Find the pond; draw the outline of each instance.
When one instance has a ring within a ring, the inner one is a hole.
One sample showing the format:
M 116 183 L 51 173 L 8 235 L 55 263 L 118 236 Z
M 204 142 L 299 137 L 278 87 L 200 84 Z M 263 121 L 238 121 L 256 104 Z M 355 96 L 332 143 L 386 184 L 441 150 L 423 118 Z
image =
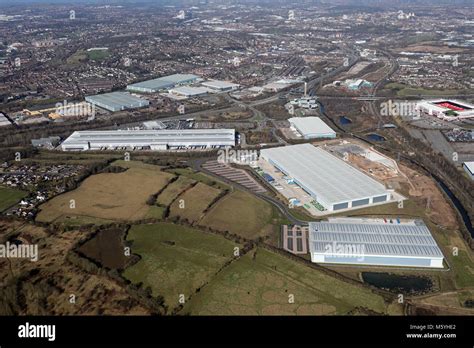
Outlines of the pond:
M 399 275 L 386 273 L 368 272 L 362 272 L 363 281 L 376 287 L 397 293 L 408 294 L 420 294 L 425 293 L 431 290 L 433 286 L 432 280 L 428 277 Z
M 347 125 L 352 123 L 352 121 L 348 118 L 344 116 L 340 116 L 339 119 L 340 124 L 343 125 Z
M 375 133 L 372 133 L 367 135 L 367 138 L 373 141 L 377 141 L 379 142 L 387 140 L 384 137 L 380 135 Z

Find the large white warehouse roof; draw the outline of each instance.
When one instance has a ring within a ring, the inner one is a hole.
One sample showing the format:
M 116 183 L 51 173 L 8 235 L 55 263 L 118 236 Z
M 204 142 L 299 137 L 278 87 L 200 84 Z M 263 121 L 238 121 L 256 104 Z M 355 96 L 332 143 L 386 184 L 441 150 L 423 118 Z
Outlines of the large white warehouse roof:
M 212 89 L 221 90 L 226 90 L 235 89 L 239 87 L 239 85 L 231 82 L 226 81 L 212 80 L 207 80 L 209 81 L 202 82 L 201 85 L 208 87 Z
M 201 146 L 210 147 L 214 146 L 219 147 L 235 146 L 235 129 L 189 129 L 185 130 L 123 130 L 101 131 L 76 131 L 61 144 L 63 150 L 94 150 L 103 148 L 128 147 L 132 148 L 137 147 L 150 147 L 153 149 L 166 149 L 169 147 L 197 147 Z
M 301 134 L 305 138 L 336 138 L 336 132 L 332 129 L 324 122 L 318 117 L 293 117 L 288 120 Z
M 328 222 L 310 222 L 309 237 L 310 249 L 313 262 L 364 264 L 423 267 L 442 267 L 443 255 L 426 225 L 421 221 L 410 223 L 393 224 L 387 223 L 354 223 Z
M 304 189 L 329 210 L 344 209 L 376 203 L 382 203 L 390 200 L 390 195 L 385 186 L 342 160 L 324 150 L 320 147 L 316 147 L 310 144 L 294 145 L 261 150 L 261 156 L 287 175 L 294 178 L 295 182 Z
M 195 75 L 191 74 L 175 74 L 173 75 L 166 76 L 159 78 L 145 81 L 136 83 L 127 86 L 127 90 L 146 92 L 157 92 L 164 89 L 168 89 L 180 84 L 188 83 L 196 81 L 199 77 Z
M 149 105 L 149 101 L 132 95 L 128 93 L 124 92 L 112 92 L 110 93 L 100 94 L 86 97 L 85 100 L 90 103 L 111 111 L 121 111 L 121 110 L 137 108 L 147 106 Z

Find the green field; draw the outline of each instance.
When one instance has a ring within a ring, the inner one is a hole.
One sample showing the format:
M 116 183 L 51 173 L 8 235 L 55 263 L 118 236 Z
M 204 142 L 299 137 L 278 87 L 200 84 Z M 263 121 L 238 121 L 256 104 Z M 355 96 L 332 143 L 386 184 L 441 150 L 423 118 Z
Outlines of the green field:
M 37 216 L 37 221 L 45 222 L 60 221 L 58 222 L 72 221 L 74 217 L 81 217 L 124 221 L 136 220 L 148 217 L 150 209 L 146 202 L 149 197 L 162 189 L 173 176 L 169 173 L 161 172 L 159 168 L 151 165 L 133 164 L 133 162 L 127 162 L 130 168 L 124 172 L 118 173 L 104 173 L 91 176 L 84 180 L 78 188 L 56 197 L 40 206 L 40 212 Z M 75 206 L 71 209 L 71 200 L 75 201 Z
M 154 206 L 150 206 L 145 218 L 153 219 L 157 219 L 161 220 L 165 218 L 166 207 L 159 206 L 157 205 L 152 205 Z
M 387 308 L 382 297 L 365 288 L 342 281 L 264 249 L 258 249 L 254 259 L 253 251 L 230 265 L 216 277 L 187 303 L 183 310 L 184 314 L 199 315 L 320 315 L 345 314 L 359 306 L 381 313 L 385 313 Z M 294 303 L 289 303 L 293 294 Z
M 192 294 L 210 280 L 213 275 L 229 260 L 233 257 L 233 248 L 238 245 L 219 236 L 208 234 L 186 227 L 169 223 L 158 223 L 160 224 L 134 226 L 129 232 L 127 240 L 132 241 L 132 252 L 141 256 L 141 260 L 124 271 L 124 277 L 135 283 L 143 282 L 144 286 L 150 286 L 154 295 L 162 295 L 165 299 L 165 303 L 171 308 L 177 307 L 179 295 L 184 294 L 186 298 Z
M 87 56 L 90 60 L 99 61 L 103 60 L 109 56 L 110 54 L 111 53 L 107 50 L 95 50 L 87 52 Z
M 460 250 L 458 256 L 451 256 L 451 254 L 449 259 L 451 263 L 455 273 L 455 281 L 458 288 L 474 287 L 474 263 L 469 257 L 466 251 Z
M 395 94 L 400 97 L 405 97 L 423 95 L 446 96 L 453 95 L 462 94 L 460 90 L 448 90 L 450 89 L 443 90 L 429 89 L 417 87 L 411 87 L 407 85 L 398 83 L 390 83 L 384 86 L 384 90 L 390 90 L 397 93 Z
M 220 190 L 209 186 L 200 182 L 199 183 L 179 196 L 173 203 L 170 208 L 170 217 L 179 217 L 182 219 L 186 219 L 191 222 L 195 222 L 200 220 L 203 214 L 204 210 L 208 208 L 213 201 L 221 194 Z
M 271 225 L 273 216 L 273 210 L 271 205 L 259 199 L 248 193 L 241 191 L 235 191 L 222 199 L 213 207 L 209 211 L 199 224 L 203 226 L 208 226 L 221 231 L 227 231 L 252 239 L 264 235 L 273 229 Z
M 181 192 L 185 190 L 195 183 L 197 181 L 182 176 L 181 175 L 178 179 L 170 184 L 161 192 L 157 198 L 157 204 L 164 206 L 169 206 L 178 196 Z
M 2 212 L 12 206 L 18 202 L 23 198 L 27 196 L 27 192 L 16 189 L 3 187 L 0 187 L 0 212 Z
M 176 168 L 178 169 L 173 169 L 169 171 L 169 172 L 184 176 L 193 180 L 201 182 L 207 185 L 215 187 L 222 190 L 229 189 L 231 188 L 227 185 L 205 174 L 198 172 L 196 172 L 190 168 Z
M 69 65 L 77 65 L 82 63 L 86 61 L 88 57 L 86 52 L 82 50 L 79 50 L 77 51 L 66 59 L 66 63 Z

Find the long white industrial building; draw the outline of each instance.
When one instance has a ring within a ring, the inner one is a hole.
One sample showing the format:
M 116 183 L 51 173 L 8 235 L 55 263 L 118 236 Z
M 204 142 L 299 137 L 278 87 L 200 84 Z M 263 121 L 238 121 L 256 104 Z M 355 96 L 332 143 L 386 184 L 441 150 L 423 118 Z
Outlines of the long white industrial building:
M 112 149 L 151 150 L 164 150 L 226 148 L 235 146 L 235 129 L 187 129 L 185 130 L 123 130 L 101 131 L 76 131 L 61 144 L 62 151 L 79 151 Z
M 143 93 L 153 93 L 169 89 L 178 86 L 195 82 L 199 79 L 199 76 L 191 74 L 176 74 L 162 77 L 155 79 L 140 82 L 128 85 L 126 89 L 130 91 L 138 92 Z
M 329 211 L 357 208 L 374 204 L 388 203 L 391 199 L 391 193 L 384 185 L 353 167 L 344 161 L 326 151 L 320 147 L 316 147 L 310 144 L 300 144 L 261 150 L 261 157 L 291 178 L 293 178 L 295 183 L 303 189 Z
M 297 130 L 305 139 L 320 138 L 336 138 L 336 132 L 332 129 L 323 121 L 318 117 L 293 117 L 288 120 L 293 128 Z
M 147 100 L 137 97 L 125 92 L 112 92 L 108 93 L 84 97 L 87 102 L 113 112 L 118 111 L 143 107 L 147 106 L 151 103 Z
M 443 268 L 443 255 L 437 244 L 426 225 L 420 219 L 409 223 L 392 223 L 366 222 L 347 221 L 339 222 L 335 218 L 334 221 L 309 222 L 309 246 L 312 262 L 319 263 L 345 264 L 360 265 L 389 266 Z

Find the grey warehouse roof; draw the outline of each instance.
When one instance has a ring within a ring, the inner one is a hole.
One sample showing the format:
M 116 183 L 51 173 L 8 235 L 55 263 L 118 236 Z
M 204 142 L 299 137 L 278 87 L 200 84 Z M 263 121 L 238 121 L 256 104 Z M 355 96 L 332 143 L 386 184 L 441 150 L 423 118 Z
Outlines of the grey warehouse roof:
M 175 85 L 199 78 L 197 75 L 189 74 L 173 74 L 175 75 L 166 76 L 159 78 L 145 81 L 132 84 L 127 86 L 127 89 L 146 89 L 158 91 L 158 90 L 170 88 L 175 86 Z
M 318 117 L 294 117 L 287 120 L 294 125 L 302 134 L 304 136 L 316 134 L 334 134 L 335 136 L 335 131 L 331 128 L 323 121 Z
M 102 94 L 92 96 L 88 96 L 84 99 L 92 104 L 96 104 L 101 107 L 107 107 L 113 109 L 119 109 L 132 108 L 144 106 L 150 104 L 147 100 L 136 97 L 128 93 L 124 92 L 114 92 L 110 93 Z
M 174 142 L 219 142 L 219 141 L 235 143 L 235 129 L 189 129 L 187 130 L 123 130 L 101 131 L 77 131 L 64 141 L 62 145 L 81 145 L 90 143 L 105 142 L 111 144 L 122 144 L 135 141 L 166 144 Z
M 419 223 L 417 225 L 405 224 L 400 224 L 358 223 L 338 223 L 321 221 L 323 222 L 309 222 L 309 239 L 311 246 L 311 252 L 324 253 L 328 244 L 335 243 L 342 245 L 364 245 L 364 255 L 389 256 L 441 257 L 444 257 L 426 225 Z
M 369 197 L 387 195 L 388 193 L 385 186 L 333 155 L 319 147 L 309 144 L 294 145 L 261 150 L 261 154 L 265 159 L 270 160 L 281 169 L 300 183 L 317 195 L 318 198 L 329 204 L 351 201 Z

